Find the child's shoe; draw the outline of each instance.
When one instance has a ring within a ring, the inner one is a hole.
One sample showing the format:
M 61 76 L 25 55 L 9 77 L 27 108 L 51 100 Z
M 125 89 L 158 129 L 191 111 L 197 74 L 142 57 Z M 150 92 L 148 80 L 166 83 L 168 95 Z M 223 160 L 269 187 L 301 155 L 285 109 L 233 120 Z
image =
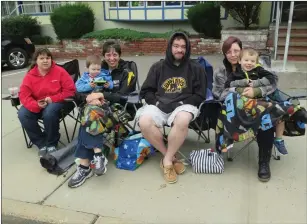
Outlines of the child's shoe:
M 284 155 L 288 154 L 288 152 L 285 146 L 284 140 L 282 139 L 275 139 L 274 141 L 274 145 L 281 154 Z
M 94 173 L 96 176 L 100 176 L 106 173 L 107 169 L 106 164 L 107 166 L 108 161 L 106 157 L 104 155 L 100 156 L 98 156 L 94 155 L 94 158 L 92 162 L 91 163 L 92 167 L 93 166 Z
M 75 173 L 69 181 L 68 184 L 69 187 L 74 188 L 81 186 L 86 180 L 86 179 L 90 178 L 93 174 L 92 169 L 88 168 L 89 169 L 85 169 L 79 166 L 78 166 L 76 171 Z

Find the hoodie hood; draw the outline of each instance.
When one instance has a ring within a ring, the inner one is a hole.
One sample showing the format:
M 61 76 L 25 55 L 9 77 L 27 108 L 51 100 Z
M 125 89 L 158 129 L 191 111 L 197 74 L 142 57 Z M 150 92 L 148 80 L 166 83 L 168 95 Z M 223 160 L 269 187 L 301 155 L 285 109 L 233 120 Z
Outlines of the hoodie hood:
M 176 37 L 181 36 L 185 39 L 186 43 L 186 52 L 181 62 L 181 64 L 182 64 L 189 60 L 190 56 L 191 48 L 190 42 L 188 37 L 185 33 L 181 32 L 175 32 L 170 38 L 168 42 L 168 46 L 167 47 L 165 60 L 168 64 L 173 65 L 175 60 L 173 55 L 172 54 L 172 46 L 173 42 Z

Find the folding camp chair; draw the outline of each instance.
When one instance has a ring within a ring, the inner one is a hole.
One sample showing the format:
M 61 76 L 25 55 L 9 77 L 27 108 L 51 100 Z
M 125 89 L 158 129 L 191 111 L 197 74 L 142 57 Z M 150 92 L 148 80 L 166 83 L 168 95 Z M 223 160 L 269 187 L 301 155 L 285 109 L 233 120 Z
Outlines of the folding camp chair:
M 66 116 L 70 116 L 71 118 L 75 119 L 73 115 L 69 114 L 74 111 L 73 110 L 75 106 L 72 102 L 67 102 L 64 107 L 61 111 L 61 117 L 59 123 L 63 122 L 65 132 L 68 143 L 70 143 L 71 139 L 69 137 L 65 119 Z M 80 75 L 79 66 L 78 60 L 74 60 L 70 61 L 63 64 L 57 64 L 60 66 L 64 68 L 71 76 L 74 81 L 76 81 Z M 16 107 L 17 112 L 20 108 L 20 102 L 19 98 L 12 98 L 8 97 L 11 101 L 12 106 Z M 27 148 L 32 148 L 33 144 L 28 138 L 25 130 L 22 126 L 22 129 L 26 144 Z M 39 118 L 38 123 L 41 129 L 44 130 L 43 123 L 44 122 L 40 119 Z M 60 139 L 59 142 L 60 143 L 65 146 L 65 145 Z

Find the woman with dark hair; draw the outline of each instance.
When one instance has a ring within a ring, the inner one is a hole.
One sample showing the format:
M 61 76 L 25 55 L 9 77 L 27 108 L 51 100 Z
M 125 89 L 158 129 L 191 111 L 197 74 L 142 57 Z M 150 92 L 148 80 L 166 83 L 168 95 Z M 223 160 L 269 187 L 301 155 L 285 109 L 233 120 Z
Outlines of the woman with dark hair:
M 55 64 L 51 53 L 47 48 L 43 48 L 36 51 L 33 56 L 33 61 L 28 72 L 25 76 L 20 87 L 19 97 L 22 104 L 23 105 L 18 112 L 18 117 L 23 127 L 26 131 L 32 143 L 36 145 L 39 149 L 39 156 L 43 156 L 47 153 L 50 153 L 56 150 L 56 147 L 60 138 L 59 129 L 60 110 L 64 108 L 64 98 L 75 96 L 76 89 L 72 79 L 65 69 Z M 38 118 L 43 120 L 45 130 L 42 132 L 38 124 Z
M 271 175 L 269 163 L 271 156 L 274 139 L 274 129 L 277 120 L 281 119 L 290 120 L 290 116 L 293 121 L 306 122 L 306 113 L 305 109 L 298 106 L 276 102 L 272 97 L 272 93 L 275 93 L 278 78 L 274 73 L 270 85 L 259 87 L 253 87 L 249 86 L 239 90 L 235 87 L 226 88 L 225 83 L 232 72 L 236 72 L 240 55 L 242 48 L 242 43 L 237 37 L 230 37 L 223 42 L 222 51 L 225 57 L 223 61 L 224 66 L 215 70 L 213 80 L 213 94 L 216 99 L 224 102 L 216 130 L 217 137 L 216 140 L 216 147 L 218 151 L 226 151 L 230 148 L 234 141 L 241 141 L 256 135 L 259 148 L 259 162 L 258 178 L 262 181 L 268 181 Z
M 81 125 L 79 132 L 77 149 L 76 150 L 75 156 L 80 159 L 80 164 L 77 168 L 77 170 L 68 183 L 68 186 L 72 188 L 78 187 L 84 183 L 86 179 L 90 178 L 94 172 L 96 176 L 104 175 L 107 170 L 106 166 L 108 162 L 106 157 L 104 155 L 104 149 L 105 135 L 102 130 L 104 128 L 98 128 L 99 122 L 91 120 L 89 119 L 96 117 L 100 114 L 106 114 L 105 110 L 108 106 L 104 104 L 106 100 L 110 102 L 110 104 L 117 103 L 123 104 L 124 102 L 123 97 L 128 95 L 136 89 L 136 78 L 133 72 L 129 69 L 128 62 L 121 59 L 121 47 L 116 41 L 108 41 L 103 44 L 102 55 L 103 56 L 102 69 L 108 70 L 113 80 L 113 89 L 104 90 L 100 92 L 94 92 L 86 96 L 87 108 L 83 117 L 87 124 L 91 124 L 95 123 L 95 130 L 92 129 L 93 126 L 89 127 L 91 125 Z M 93 172 L 90 166 L 90 164 L 93 164 Z

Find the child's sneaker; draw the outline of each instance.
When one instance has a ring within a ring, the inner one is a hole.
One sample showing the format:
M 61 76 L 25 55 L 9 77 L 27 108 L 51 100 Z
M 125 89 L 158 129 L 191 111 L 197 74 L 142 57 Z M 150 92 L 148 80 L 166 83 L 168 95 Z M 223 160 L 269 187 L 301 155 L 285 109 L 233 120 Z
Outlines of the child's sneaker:
M 94 158 L 92 162 L 91 162 L 94 167 L 93 169 L 96 176 L 100 176 L 106 173 L 107 169 L 106 164 L 107 166 L 108 161 L 106 157 L 104 155 L 100 156 L 95 156 L 94 154 Z
M 274 144 L 278 151 L 283 155 L 289 154 L 288 153 L 288 152 L 285 146 L 284 140 L 283 139 L 279 140 L 276 140 L 275 138 L 274 143 Z
M 93 174 L 92 169 L 85 169 L 78 166 L 76 171 L 75 173 L 69 181 L 68 184 L 69 187 L 74 188 L 81 186 L 86 180 L 86 179 L 90 178 Z

